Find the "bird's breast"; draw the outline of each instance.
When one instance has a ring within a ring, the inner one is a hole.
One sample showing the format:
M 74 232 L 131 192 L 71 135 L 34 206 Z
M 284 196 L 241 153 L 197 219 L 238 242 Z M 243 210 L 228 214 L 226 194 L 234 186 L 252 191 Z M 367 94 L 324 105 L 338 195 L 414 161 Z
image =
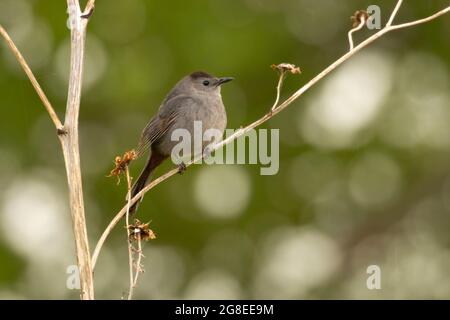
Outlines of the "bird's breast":
M 217 129 L 221 131 L 225 129 L 227 118 L 225 110 L 223 103 L 218 101 L 219 102 L 206 104 L 202 106 L 196 110 L 196 121 L 201 121 L 204 130 L 207 130 L 211 128 Z

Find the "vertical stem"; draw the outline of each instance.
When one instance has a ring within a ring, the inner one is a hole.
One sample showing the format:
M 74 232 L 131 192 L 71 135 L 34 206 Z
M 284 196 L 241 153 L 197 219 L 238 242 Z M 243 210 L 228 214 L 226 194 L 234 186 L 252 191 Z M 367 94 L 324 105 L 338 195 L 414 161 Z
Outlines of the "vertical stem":
M 355 32 L 362 29 L 366 22 L 366 19 L 364 18 L 362 18 L 358 26 L 352 29 L 348 32 L 348 37 L 349 45 L 350 49 L 348 50 L 352 51 L 354 48 L 353 38 L 352 37 L 354 32 Z
M 128 190 L 127 195 L 127 207 L 126 218 L 127 240 L 128 249 L 129 269 L 129 285 L 128 300 L 131 300 L 133 295 L 134 287 L 133 261 L 133 250 L 130 237 L 131 233 L 129 221 L 130 204 L 131 196 L 131 178 L 130 178 L 128 166 L 126 166 L 126 170 L 127 186 Z
M 133 287 L 136 287 L 137 285 L 138 278 L 140 273 L 143 272 L 143 271 L 141 267 L 141 260 L 143 255 L 142 252 L 142 243 L 141 245 L 142 240 L 140 236 L 140 234 L 138 234 L 137 237 L 138 249 L 137 247 L 138 258 L 136 264 L 136 271 L 133 283 Z
M 286 72 L 286 71 L 281 70 L 280 72 L 279 79 L 276 89 L 277 89 L 276 99 L 271 109 L 273 111 L 277 107 L 279 100 L 282 86 Z
M 80 297 L 84 300 L 89 300 L 94 299 L 94 291 L 93 278 L 84 207 L 80 161 L 78 134 L 78 119 L 79 113 L 82 81 L 86 24 L 81 19 L 81 14 L 78 0 L 67 0 L 69 10 L 71 25 L 71 50 L 69 83 L 65 123 L 64 122 L 65 133 L 60 135 L 67 175 L 69 190 L 70 206 L 76 249 L 77 261 L 79 269 L 81 290 Z

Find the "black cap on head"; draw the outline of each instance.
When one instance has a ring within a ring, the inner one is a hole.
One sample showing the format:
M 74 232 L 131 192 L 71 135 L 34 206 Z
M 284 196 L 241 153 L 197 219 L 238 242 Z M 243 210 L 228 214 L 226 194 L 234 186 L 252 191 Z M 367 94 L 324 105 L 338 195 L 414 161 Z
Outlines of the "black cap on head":
M 201 71 L 197 71 L 190 74 L 190 76 L 191 78 L 195 80 L 195 79 L 202 78 L 213 78 L 215 77 L 210 74 L 206 72 Z

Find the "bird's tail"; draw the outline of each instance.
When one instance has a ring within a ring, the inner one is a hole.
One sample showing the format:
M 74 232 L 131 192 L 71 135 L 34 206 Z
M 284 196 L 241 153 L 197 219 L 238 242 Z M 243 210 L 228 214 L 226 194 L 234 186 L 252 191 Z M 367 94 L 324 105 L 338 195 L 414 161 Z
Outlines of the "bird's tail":
M 167 157 L 152 152 L 146 165 L 142 172 L 140 174 L 136 182 L 133 186 L 131 192 L 131 200 L 135 196 L 150 182 L 150 178 L 152 173 Z M 140 202 L 142 201 L 143 197 L 141 197 L 135 204 L 130 207 L 129 212 L 130 215 L 135 212 Z

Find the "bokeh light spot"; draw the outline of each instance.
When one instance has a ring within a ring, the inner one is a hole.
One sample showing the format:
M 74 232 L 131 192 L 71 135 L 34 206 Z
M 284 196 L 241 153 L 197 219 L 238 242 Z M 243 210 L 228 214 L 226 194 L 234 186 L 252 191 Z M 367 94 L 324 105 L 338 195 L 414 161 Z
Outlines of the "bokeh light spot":
M 214 300 L 218 299 L 222 300 L 237 299 L 241 299 L 243 295 L 242 289 L 239 282 L 230 274 L 220 270 L 210 269 L 197 274 L 190 282 L 187 287 L 184 297 L 187 299 L 210 299 Z
M 386 203 L 393 199 L 400 191 L 402 183 L 402 178 L 400 169 L 397 163 L 387 155 L 377 152 L 373 152 L 364 155 L 358 159 L 351 170 L 349 182 L 350 188 L 350 192 L 353 198 L 358 204 L 369 207 L 376 205 L 381 205 Z
M 334 241 L 324 234 L 314 229 L 300 229 L 292 227 L 275 229 L 264 242 L 261 259 L 258 263 L 254 286 L 257 293 L 257 298 L 266 299 L 287 299 L 304 298 L 308 291 L 319 285 L 328 279 L 336 270 L 340 263 L 341 257 L 340 252 Z
M 200 170 L 196 178 L 194 189 L 194 197 L 199 207 L 209 216 L 217 218 L 233 218 L 243 213 L 249 201 L 251 184 L 248 176 L 243 168 L 235 165 L 224 165 L 220 166 L 208 166 Z
M 383 101 L 391 88 L 392 76 L 391 58 L 379 52 L 367 52 L 364 54 L 356 57 L 334 74 L 330 75 L 319 91 L 318 95 L 311 99 L 304 113 L 302 112 L 298 127 L 306 141 L 317 146 L 331 148 L 345 148 L 351 146 L 360 138 L 359 133 L 373 122 L 381 109 Z

